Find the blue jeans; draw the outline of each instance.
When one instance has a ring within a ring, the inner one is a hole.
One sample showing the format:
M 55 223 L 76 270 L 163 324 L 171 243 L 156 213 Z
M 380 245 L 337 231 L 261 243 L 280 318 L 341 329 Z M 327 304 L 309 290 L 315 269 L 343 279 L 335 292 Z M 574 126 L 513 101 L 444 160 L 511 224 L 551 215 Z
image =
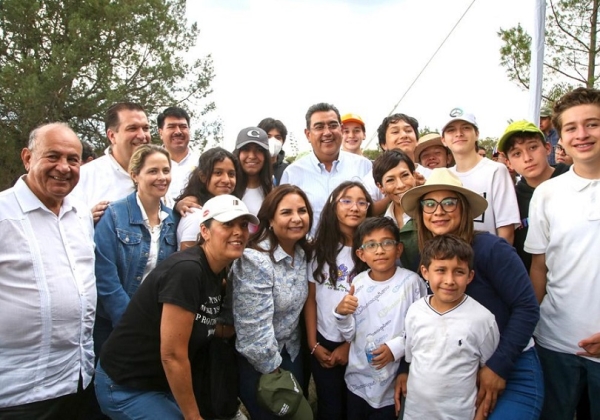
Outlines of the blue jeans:
M 264 409 L 258 404 L 257 397 L 258 382 L 262 374 L 256 370 L 247 360 L 244 356 L 238 354 L 239 384 L 240 382 L 240 397 L 252 420 L 281 420 L 281 417 L 278 417 Z M 292 363 L 290 356 L 285 348 L 281 351 L 282 362 L 279 368 L 292 372 L 299 384 L 303 384 L 303 373 L 302 356 L 300 353 Z
M 544 391 L 542 370 L 538 356 L 534 348 L 532 348 L 522 353 L 517 360 L 507 379 L 505 389 L 498 399 L 495 408 L 488 418 L 488 420 L 502 420 L 506 419 L 517 420 L 535 420 L 539 419 L 544 399 Z
M 183 420 L 183 416 L 173 396 L 170 392 L 165 392 L 141 390 L 116 384 L 102 369 L 100 361 L 96 367 L 95 382 L 96 395 L 103 413 L 107 415 L 114 420 L 143 420 L 152 418 L 164 420 Z
M 323 368 L 312 354 L 310 360 L 311 370 L 315 384 L 317 396 L 317 419 L 322 420 L 346 420 L 347 394 L 347 389 L 344 377 L 346 366 L 336 366 L 332 368 Z M 317 340 L 321 346 L 330 351 L 332 351 L 343 343 L 338 343 L 327 340 L 317 331 Z
M 561 353 L 546 349 L 538 345 L 537 348 L 544 372 L 546 396 L 541 418 L 551 420 L 572 420 L 575 414 L 576 408 L 584 390 L 587 384 L 592 419 L 596 420 L 600 418 L 600 363 L 572 354 Z

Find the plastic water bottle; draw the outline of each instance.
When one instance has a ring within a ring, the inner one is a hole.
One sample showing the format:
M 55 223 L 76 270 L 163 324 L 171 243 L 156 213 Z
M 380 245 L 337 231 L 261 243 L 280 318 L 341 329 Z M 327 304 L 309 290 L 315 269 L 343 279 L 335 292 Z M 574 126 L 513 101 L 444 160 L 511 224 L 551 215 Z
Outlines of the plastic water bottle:
M 382 369 L 377 369 L 373 364 L 373 351 L 379 347 L 375 344 L 373 335 L 369 334 L 366 338 L 367 342 L 365 348 L 365 352 L 368 364 L 371 366 L 372 370 L 371 375 L 373 379 L 377 382 L 381 382 L 385 380 L 385 371 Z

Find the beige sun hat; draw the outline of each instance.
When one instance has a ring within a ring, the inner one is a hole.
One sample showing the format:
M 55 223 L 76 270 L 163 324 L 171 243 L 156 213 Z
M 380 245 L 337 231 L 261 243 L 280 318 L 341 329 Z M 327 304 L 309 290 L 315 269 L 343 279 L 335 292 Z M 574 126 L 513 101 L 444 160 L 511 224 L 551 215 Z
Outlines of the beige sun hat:
M 488 205 L 487 200 L 480 195 L 464 187 L 457 175 L 447 168 L 434 168 L 424 185 L 412 189 L 405 193 L 401 201 L 402 207 L 405 213 L 414 218 L 420 209 L 420 200 L 426 194 L 433 191 L 446 190 L 458 192 L 464 196 L 469 204 L 472 218 L 478 217 L 487 209 Z
M 414 152 L 414 155 L 418 163 L 420 159 L 420 154 L 427 148 L 433 146 L 440 146 L 445 147 L 442 141 L 440 133 L 429 133 L 419 138 L 417 145 Z

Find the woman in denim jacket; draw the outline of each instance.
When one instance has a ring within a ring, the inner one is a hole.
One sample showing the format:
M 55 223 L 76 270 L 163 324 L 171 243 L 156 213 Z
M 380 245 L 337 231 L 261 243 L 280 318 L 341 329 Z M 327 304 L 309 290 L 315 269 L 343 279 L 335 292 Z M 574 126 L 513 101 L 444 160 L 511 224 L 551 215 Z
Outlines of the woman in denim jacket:
M 95 351 L 98 356 L 102 346 L 126 309 L 131 297 L 148 274 L 157 264 L 176 250 L 177 244 L 172 210 L 164 205 L 161 200 L 167 192 L 171 179 L 169 153 L 163 148 L 153 145 L 139 146 L 132 156 L 129 166 L 129 171 L 135 186 L 136 191 L 125 198 L 111 203 L 95 228 L 96 258 L 95 269 L 98 298 L 97 314 L 94 332 Z

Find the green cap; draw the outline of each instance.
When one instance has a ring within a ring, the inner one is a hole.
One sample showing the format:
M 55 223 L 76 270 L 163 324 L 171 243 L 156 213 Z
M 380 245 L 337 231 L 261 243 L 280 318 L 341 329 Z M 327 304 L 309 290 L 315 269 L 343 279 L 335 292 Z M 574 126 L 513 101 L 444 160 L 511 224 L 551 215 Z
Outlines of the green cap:
M 504 133 L 497 143 L 497 149 L 501 152 L 506 154 L 507 150 L 504 150 L 506 141 L 514 134 L 523 133 L 536 133 L 540 135 L 543 141 L 545 141 L 545 137 L 543 132 L 534 124 L 528 121 L 524 120 L 520 120 L 512 123 L 507 127 Z
M 552 110 L 550 107 L 546 106 L 546 107 L 541 108 L 540 113 L 540 117 L 543 118 L 547 118 L 552 116 Z
M 264 374 L 260 377 L 257 394 L 257 398 L 260 405 L 276 416 L 291 420 L 313 420 L 313 413 L 308 401 L 304 398 L 302 389 L 291 372 L 281 369 L 279 373 L 274 373 Z

